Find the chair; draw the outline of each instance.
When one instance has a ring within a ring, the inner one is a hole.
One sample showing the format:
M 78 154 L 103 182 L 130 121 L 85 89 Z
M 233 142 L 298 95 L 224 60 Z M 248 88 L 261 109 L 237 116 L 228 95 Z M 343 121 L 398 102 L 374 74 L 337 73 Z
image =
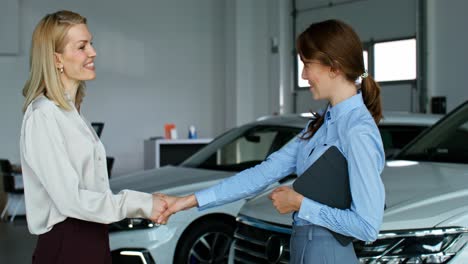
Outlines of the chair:
M 92 122 L 91 125 L 94 129 L 99 138 L 100 138 L 103 130 L 104 124 L 103 122 Z M 108 178 L 110 179 L 113 165 L 114 163 L 115 158 L 113 157 L 106 157 L 107 167 L 108 174 Z
M 113 157 L 106 157 L 107 166 L 108 176 L 109 180 L 111 178 L 111 174 L 115 158 Z
M 104 123 L 102 122 L 92 122 L 91 125 L 95 131 L 99 138 L 101 137 L 99 136 L 101 136 L 104 125 Z
M 10 206 L 14 207 L 13 213 L 10 217 L 10 222 L 13 222 L 19 208 L 23 201 L 24 197 L 24 191 L 23 187 L 19 187 L 15 179 L 15 175 L 13 173 L 12 167 L 9 161 L 10 160 L 0 159 L 0 172 L 2 176 L 3 183 L 3 187 L 5 192 L 8 196 L 7 204 L 6 204 L 4 209 L 1 214 L 0 219 L 4 219 L 5 216 Z

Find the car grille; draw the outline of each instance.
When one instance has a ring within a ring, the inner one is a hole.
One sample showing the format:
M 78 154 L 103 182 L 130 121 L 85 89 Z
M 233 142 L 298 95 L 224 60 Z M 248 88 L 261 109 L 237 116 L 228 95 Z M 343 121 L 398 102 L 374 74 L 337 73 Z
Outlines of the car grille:
M 289 251 L 290 227 L 286 227 L 271 224 L 252 219 L 247 220 L 247 218 L 242 217 L 238 219 L 238 224 L 235 232 L 234 255 L 234 263 L 250 264 L 289 263 L 290 253 Z M 279 243 L 284 246 L 280 255 L 280 246 L 277 244 Z M 272 242 L 274 240 L 277 242 Z
M 234 241 L 233 245 L 234 249 L 234 263 L 239 264 L 244 263 L 251 264 L 264 263 L 268 264 L 275 263 L 289 263 L 290 257 L 290 253 L 289 248 L 291 232 L 291 227 L 262 221 L 252 218 L 244 216 L 237 217 L 237 228 L 234 235 Z M 354 245 L 357 255 L 360 256 L 361 250 L 364 242 L 355 240 Z M 278 246 L 268 242 L 273 237 L 284 245 L 280 256 Z

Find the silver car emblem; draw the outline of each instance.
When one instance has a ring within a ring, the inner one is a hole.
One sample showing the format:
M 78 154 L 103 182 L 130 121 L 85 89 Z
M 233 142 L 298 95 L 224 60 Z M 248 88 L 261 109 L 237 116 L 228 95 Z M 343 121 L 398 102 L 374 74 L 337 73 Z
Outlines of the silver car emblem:
M 280 260 L 283 255 L 284 251 L 285 244 L 283 239 L 278 236 L 274 235 L 271 235 L 267 240 L 265 252 L 268 263 L 273 264 L 279 263 Z

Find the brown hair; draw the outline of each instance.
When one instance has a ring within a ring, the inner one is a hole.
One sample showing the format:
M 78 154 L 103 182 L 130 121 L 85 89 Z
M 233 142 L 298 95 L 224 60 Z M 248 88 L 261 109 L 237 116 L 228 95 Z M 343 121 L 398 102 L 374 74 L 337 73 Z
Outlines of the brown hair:
M 60 78 L 60 73 L 55 64 L 54 52 L 62 52 L 66 44 L 66 35 L 71 27 L 78 24 L 86 24 L 86 18 L 76 13 L 69 11 L 59 11 L 55 13 L 46 15 L 37 25 L 33 33 L 30 54 L 30 70 L 28 79 L 25 84 L 23 91 L 25 98 L 23 109 L 24 112 L 29 104 L 37 97 L 41 94 L 45 94 L 50 99 L 57 103 L 62 109 L 71 110 L 69 105 L 65 96 L 63 85 Z M 84 96 L 85 83 L 82 81 L 79 85 L 75 100 L 76 107 L 79 108 Z
M 298 36 L 296 46 L 297 50 L 302 61 L 306 63 L 312 60 L 316 60 L 324 65 L 340 71 L 347 80 L 353 83 L 365 72 L 362 44 L 356 32 L 350 26 L 343 22 L 338 20 L 328 20 L 312 24 L 303 32 Z M 377 124 L 382 117 L 382 111 L 380 93 L 380 87 L 370 75 L 362 79 L 361 90 L 365 105 L 373 117 Z M 323 123 L 324 119 L 323 115 L 313 114 L 317 117 L 309 126 L 306 133 L 300 138 L 304 139 L 309 139 L 313 136 Z

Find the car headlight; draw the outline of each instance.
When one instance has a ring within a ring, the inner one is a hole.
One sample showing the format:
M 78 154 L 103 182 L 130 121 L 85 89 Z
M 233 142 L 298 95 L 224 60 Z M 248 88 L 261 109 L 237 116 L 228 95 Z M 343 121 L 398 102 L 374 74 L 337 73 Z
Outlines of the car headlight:
M 149 220 L 141 218 L 127 218 L 117 222 L 116 222 L 109 224 L 109 232 L 126 231 L 130 230 L 143 229 L 151 228 L 155 227 L 159 225 Z
M 381 233 L 376 241 L 369 243 L 359 242 L 354 245 L 356 251 L 360 258 L 360 263 L 366 264 L 370 263 L 397 264 L 401 263 L 410 264 L 428 263 L 432 264 L 441 263 L 446 263 L 452 258 L 464 247 L 468 240 L 468 229 L 464 228 L 445 228 L 443 229 L 417 230 L 386 233 Z

